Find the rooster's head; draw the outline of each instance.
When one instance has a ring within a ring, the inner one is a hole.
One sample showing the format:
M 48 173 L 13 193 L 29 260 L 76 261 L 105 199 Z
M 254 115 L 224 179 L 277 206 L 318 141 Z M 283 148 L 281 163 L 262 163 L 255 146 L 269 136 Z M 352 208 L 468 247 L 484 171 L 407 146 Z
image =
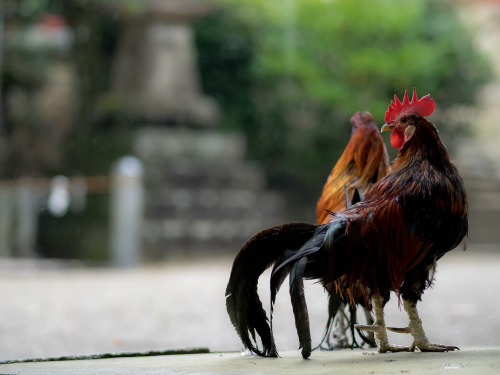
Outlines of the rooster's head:
M 404 97 L 401 103 L 395 94 L 394 101 L 391 102 L 385 115 L 385 123 L 381 129 L 382 133 L 384 131 L 392 130 L 391 137 L 391 145 L 400 151 L 408 141 L 409 142 L 415 133 L 415 116 L 424 117 L 430 115 L 434 111 L 435 103 L 428 94 L 419 99 L 418 98 L 414 87 L 412 99 L 410 102 L 407 90 L 405 92 Z

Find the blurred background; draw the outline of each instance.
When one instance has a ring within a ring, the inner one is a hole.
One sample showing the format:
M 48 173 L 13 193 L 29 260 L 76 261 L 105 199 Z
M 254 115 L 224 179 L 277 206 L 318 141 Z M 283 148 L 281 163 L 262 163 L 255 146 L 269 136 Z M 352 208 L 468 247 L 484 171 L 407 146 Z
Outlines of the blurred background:
M 315 205 L 327 176 L 350 138 L 350 117 L 358 110 L 370 110 L 380 127 L 390 99 L 416 87 L 420 96 L 430 93 L 438 105 L 432 118 L 467 184 L 470 202 L 470 238 L 465 263 L 498 266 L 500 241 L 500 129 L 498 123 L 500 96 L 500 0 L 427 0 L 408 2 L 387 0 L 5 0 L 0 2 L 0 298 L 7 306 L 2 308 L 0 359 L 209 345 L 211 349 L 240 349 L 240 344 L 224 312 L 224 290 L 233 257 L 249 237 L 267 227 L 289 221 L 315 222 Z M 484 313 L 483 307 L 465 299 L 453 310 L 470 325 Z M 472 343 L 498 344 L 485 330 Z M 296 349 L 293 322 L 288 328 L 292 342 L 281 346 Z M 498 283 L 486 280 L 483 291 L 495 293 Z M 488 315 L 494 327 L 500 332 L 499 317 Z M 317 307 L 326 314 L 326 297 Z M 470 332 L 460 330 L 465 345 Z M 461 270 L 460 260 L 449 261 Z

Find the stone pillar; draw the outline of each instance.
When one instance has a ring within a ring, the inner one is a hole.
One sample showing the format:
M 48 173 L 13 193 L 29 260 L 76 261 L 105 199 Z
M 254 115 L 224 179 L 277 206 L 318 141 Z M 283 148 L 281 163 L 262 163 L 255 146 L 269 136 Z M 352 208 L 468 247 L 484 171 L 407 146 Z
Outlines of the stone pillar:
M 128 16 L 118 49 L 113 80 L 113 93 L 136 120 L 158 123 L 190 124 L 199 125 L 214 125 L 219 115 L 214 100 L 202 95 L 199 83 L 193 32 L 190 24 L 192 19 L 210 11 L 205 2 L 182 0 L 156 1 L 150 0 L 145 2 L 145 7 L 141 14 Z

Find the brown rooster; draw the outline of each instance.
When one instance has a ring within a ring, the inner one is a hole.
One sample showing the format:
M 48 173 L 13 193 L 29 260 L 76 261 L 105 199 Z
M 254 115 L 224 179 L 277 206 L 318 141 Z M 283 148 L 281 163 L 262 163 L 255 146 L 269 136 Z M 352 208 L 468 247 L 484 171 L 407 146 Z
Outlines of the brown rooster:
M 361 200 L 371 186 L 390 171 L 389 157 L 381 135 L 371 114 L 366 111 L 357 111 L 351 119 L 352 129 L 351 137 L 343 153 L 332 170 L 323 188 L 322 195 L 318 201 L 316 211 L 318 225 L 325 224 L 332 218 L 332 212 L 343 210 L 352 204 Z M 344 311 L 346 296 L 335 289 L 329 291 L 329 316 L 323 339 L 319 346 L 323 349 L 331 350 L 335 348 L 345 348 L 357 345 L 354 332 L 354 325 L 355 309 L 351 306 L 350 310 L 351 316 L 350 323 Z M 351 326 L 352 343 L 349 343 L 346 333 L 347 326 Z M 335 321 L 338 328 L 333 333 L 334 343 L 330 343 L 330 336 Z M 363 340 L 373 345 L 372 337 L 368 338 L 361 334 Z M 365 311 L 367 322 L 372 322 L 370 311 Z
M 356 188 L 362 197 L 371 186 L 389 172 L 390 164 L 387 150 L 372 115 L 366 111 L 359 111 L 351 118 L 352 128 L 351 138 L 344 151 L 332 170 L 323 188 L 322 195 L 318 201 L 316 210 L 317 224 L 326 224 L 331 218 L 331 212 L 336 212 L 346 208 L 346 200 L 352 203 Z
M 392 130 L 391 143 L 399 152 L 390 173 L 372 186 L 364 200 L 337 214 L 327 224 L 316 226 L 305 224 L 288 224 L 272 228 L 258 234 L 248 241 L 235 259 L 226 292 L 227 311 L 245 346 L 259 355 L 278 356 L 269 324 L 257 293 L 257 279 L 266 268 L 274 264 L 271 280 L 271 300 L 273 304 L 279 288 L 288 275 L 293 311 L 303 357 L 308 358 L 311 352 L 309 321 L 303 286 L 303 279 L 318 279 L 329 291 L 335 285 L 361 291 L 364 300 L 372 302 L 376 320 L 374 326 L 366 327 L 374 331 L 379 352 L 419 350 L 424 351 L 445 351 L 457 349 L 453 346 L 431 344 L 426 337 L 416 306 L 424 291 L 432 282 L 437 261 L 447 252 L 458 246 L 467 234 L 468 228 L 467 198 L 462 180 L 450 159 L 434 125 L 424 118 L 433 112 L 435 104 L 428 94 L 419 100 L 414 90 L 411 102 L 406 91 L 402 103 L 395 97 L 385 116 L 386 123 L 381 130 Z M 412 347 L 398 347 L 389 345 L 383 310 L 392 290 L 402 299 L 409 321 L 408 330 L 414 338 Z M 263 348 L 257 346 L 256 333 L 260 336 Z

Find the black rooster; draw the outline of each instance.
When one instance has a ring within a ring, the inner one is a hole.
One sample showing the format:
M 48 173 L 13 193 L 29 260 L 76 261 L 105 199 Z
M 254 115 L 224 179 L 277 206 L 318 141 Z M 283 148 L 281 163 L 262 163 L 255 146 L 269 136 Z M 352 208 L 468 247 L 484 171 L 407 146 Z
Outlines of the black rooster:
M 264 270 L 274 264 L 271 280 L 271 303 L 288 274 L 291 299 L 303 358 L 311 355 L 311 342 L 308 315 L 303 286 L 303 279 L 318 279 L 328 291 L 335 287 L 347 292 L 352 303 L 362 297 L 368 305 L 372 302 L 376 320 L 374 326 L 364 327 L 374 331 L 379 352 L 419 350 L 424 351 L 445 351 L 457 349 L 453 346 L 431 344 L 426 337 L 416 306 L 424 291 L 432 282 L 437 261 L 446 253 L 459 245 L 468 232 L 468 214 L 466 194 L 462 180 L 450 159 L 434 125 L 425 119 L 434 109 L 434 100 L 427 95 L 418 100 L 415 89 L 411 102 L 406 91 L 402 103 L 395 97 L 386 114 L 382 131 L 392 130 L 391 144 L 400 151 L 390 173 L 375 184 L 367 193 L 364 201 L 336 214 L 332 220 L 325 225 L 289 224 L 272 228 L 258 234 L 248 241 L 235 259 L 226 292 L 227 311 L 245 346 L 257 354 L 268 356 L 278 356 L 271 330 L 257 293 L 257 279 Z M 392 290 L 402 299 L 404 308 L 409 316 L 409 327 L 405 330 L 411 332 L 414 339 L 411 348 L 391 346 L 388 341 L 383 309 Z M 263 349 L 257 347 L 256 333 L 261 337 Z

